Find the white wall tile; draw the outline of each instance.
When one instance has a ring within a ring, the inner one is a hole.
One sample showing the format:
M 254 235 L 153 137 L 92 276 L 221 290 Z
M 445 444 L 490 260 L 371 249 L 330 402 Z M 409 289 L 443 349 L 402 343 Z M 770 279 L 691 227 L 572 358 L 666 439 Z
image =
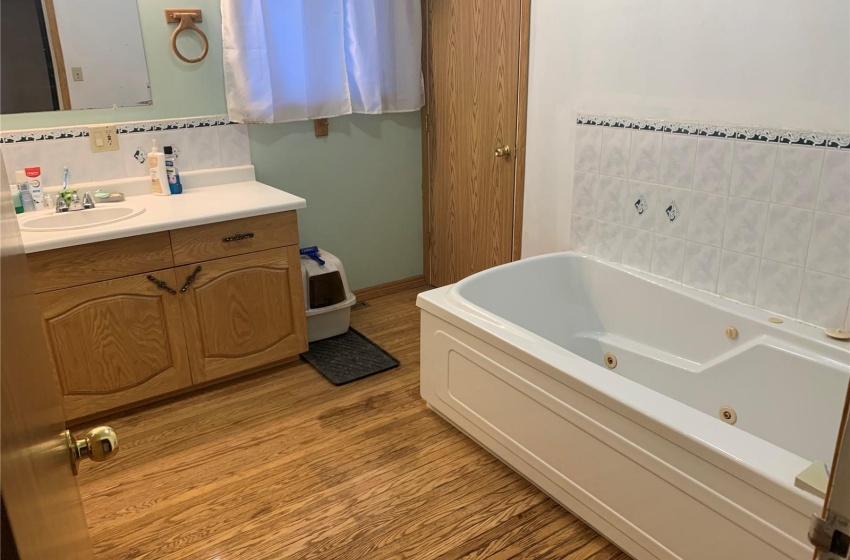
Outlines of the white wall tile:
M 827 326 L 825 321 L 850 326 L 850 311 L 844 288 L 837 288 L 836 295 L 819 294 L 818 290 L 850 283 L 850 151 L 766 142 L 692 136 L 612 127 L 579 126 L 576 154 L 573 199 L 573 246 L 609 260 L 768 310 Z M 665 210 L 675 199 L 678 215 L 671 223 Z M 582 173 L 585 169 L 599 169 L 599 176 Z M 840 309 L 827 308 L 826 299 L 834 308 L 837 297 Z
M 8 177 L 11 183 L 15 180 L 15 171 L 22 170 L 26 167 L 41 167 L 42 184 L 47 187 L 57 186 L 62 184 L 65 165 L 69 167 L 69 184 L 91 181 L 95 170 L 88 137 L 77 138 L 17 143 L 3 145 L 3 153 Z
M 720 265 L 720 256 L 721 252 L 719 248 L 688 241 L 686 247 L 682 283 L 695 288 L 713 293 L 716 289 Z
M 575 170 L 595 173 L 599 172 L 599 166 L 602 148 L 602 128 L 595 126 L 582 126 L 580 125 L 576 127 L 576 142 L 575 165 Z
M 728 198 L 725 196 L 692 190 L 688 235 L 689 240 L 718 247 L 722 246 L 726 215 L 726 206 Z
M 850 332 L 850 302 L 848 302 L 848 306 L 847 313 L 845 319 L 843 330 Z
M 728 194 L 731 179 L 735 140 L 720 138 L 700 138 L 698 141 L 693 189 L 713 193 Z
M 767 203 L 737 198 L 730 198 L 728 203 L 723 244 L 724 249 L 757 256 L 761 254 L 767 219 L 768 207 Z
M 754 256 L 723 250 L 721 255 L 721 259 L 717 290 L 718 294 L 731 299 L 751 305 L 755 302 L 758 278 L 760 259 Z
M 850 150 L 826 150 L 824 160 L 817 205 L 817 209 L 821 211 L 850 215 Z
M 661 182 L 666 185 L 690 189 L 693 183 L 696 147 L 697 147 L 697 137 L 678 134 L 663 134 L 663 141 L 661 171 Z
M 585 216 L 594 217 L 596 212 L 597 190 L 599 175 L 582 172 L 575 172 L 573 186 L 572 211 L 577 214 Z
M 623 235 L 623 226 L 619 224 L 609 223 L 611 222 L 597 221 L 597 229 L 595 255 L 611 262 L 619 263 L 621 258 Z
M 10 184 L 15 182 L 15 174 L 17 170 L 22 170 L 27 167 L 41 166 L 42 155 L 43 151 L 39 149 L 39 144 L 44 144 L 44 142 L 21 142 L 19 143 L 3 144 L 0 148 L 3 154 L 3 159 L 8 179 Z
M 817 325 L 827 327 L 838 327 L 843 324 L 850 295 L 850 280 L 809 270 L 805 270 L 797 315 L 802 320 Z
M 658 185 L 643 182 L 633 181 L 629 181 L 627 188 L 627 192 L 623 202 L 624 206 L 623 223 L 628 226 L 649 230 L 654 229 L 654 213 L 660 206 L 658 199 Z M 638 207 L 642 208 L 642 214 Z M 642 201 L 639 205 L 638 201 Z
M 803 275 L 803 268 L 764 259 L 761 263 L 755 304 L 758 307 L 792 317 L 796 316 Z
M 771 197 L 772 202 L 800 208 L 814 209 L 816 207 L 820 177 L 823 165 L 824 149 L 801 146 L 778 146 L 777 151 L 777 157 Z
M 88 159 L 91 165 L 90 176 L 90 180 L 95 181 L 101 181 L 118 179 L 122 179 L 127 177 L 122 153 L 119 147 L 119 151 L 104 152 L 96 154 L 91 154 Z
M 218 134 L 215 127 L 206 127 L 204 128 L 182 129 L 178 131 L 169 131 L 169 136 L 178 154 L 177 165 L 181 171 L 187 171 L 222 167 L 221 151 Z
M 690 215 L 691 190 L 665 186 L 658 186 L 656 193 L 656 198 L 660 202 L 653 211 L 654 217 L 654 231 L 665 235 L 682 238 L 687 237 L 689 219 Z
M 730 191 L 730 195 L 738 197 L 764 201 L 768 201 L 771 193 L 776 156 L 777 145 L 772 143 L 737 141 L 735 145 L 735 149 Z
M 589 254 L 594 254 L 596 242 L 596 220 L 592 218 L 576 215 L 572 215 L 570 244 L 571 249 Z
M 252 163 L 250 151 L 250 145 L 247 125 L 243 124 L 230 124 L 215 127 L 218 132 L 221 155 L 221 163 L 222 167 L 228 167 L 244 165 L 249 165 Z
M 653 247 L 651 265 L 651 273 L 681 283 L 683 271 L 685 248 L 685 240 L 673 237 L 662 235 L 656 233 L 653 237 Z
M 773 260 L 801 267 L 805 265 L 808 246 L 808 241 L 812 227 L 814 212 L 807 210 L 771 204 L 769 212 L 762 257 Z
M 653 241 L 653 235 L 649 230 L 625 227 L 623 235 L 623 244 L 621 262 L 625 265 L 646 272 L 650 272 L 652 255 Z
M 850 277 L 850 251 L 848 247 L 850 243 L 850 217 L 820 212 L 816 212 L 813 224 L 806 268 L 829 274 L 846 277 Z
M 149 174 L 149 168 L 146 160 L 147 154 L 151 149 L 151 145 L 150 140 L 155 137 L 152 133 L 133 133 L 135 134 L 120 135 L 119 147 L 125 169 L 125 175 L 128 177 L 140 177 Z
M 623 219 L 624 203 L 627 192 L 628 183 L 625 179 L 603 175 L 599 177 L 597 191 L 597 202 L 596 215 L 599 219 L 615 223 L 622 223 Z
M 655 131 L 632 131 L 629 179 L 657 183 L 659 179 L 659 172 L 661 164 L 661 158 L 662 134 Z
M 602 154 L 600 166 L 600 172 L 607 175 L 611 175 L 621 177 L 627 177 L 629 164 L 630 152 L 630 140 L 631 130 L 627 129 L 613 128 L 606 128 L 603 130 L 602 149 Z

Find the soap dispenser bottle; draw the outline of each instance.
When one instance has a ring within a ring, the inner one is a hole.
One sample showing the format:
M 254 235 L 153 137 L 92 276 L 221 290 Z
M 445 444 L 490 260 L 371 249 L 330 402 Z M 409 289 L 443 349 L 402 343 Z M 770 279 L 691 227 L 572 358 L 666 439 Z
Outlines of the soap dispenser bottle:
M 158 150 L 157 143 L 153 138 L 151 152 L 148 153 L 147 159 L 149 166 L 152 194 L 166 196 L 171 195 L 171 191 L 169 187 L 165 162 L 165 154 Z

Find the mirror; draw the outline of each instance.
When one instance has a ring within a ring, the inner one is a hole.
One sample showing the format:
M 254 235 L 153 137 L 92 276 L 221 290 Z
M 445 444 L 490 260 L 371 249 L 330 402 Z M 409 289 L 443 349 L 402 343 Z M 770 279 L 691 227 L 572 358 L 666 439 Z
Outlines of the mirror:
M 2 17 L 0 21 L 0 114 L 61 110 L 124 107 L 151 104 L 151 94 L 136 0 L 2 0 Z

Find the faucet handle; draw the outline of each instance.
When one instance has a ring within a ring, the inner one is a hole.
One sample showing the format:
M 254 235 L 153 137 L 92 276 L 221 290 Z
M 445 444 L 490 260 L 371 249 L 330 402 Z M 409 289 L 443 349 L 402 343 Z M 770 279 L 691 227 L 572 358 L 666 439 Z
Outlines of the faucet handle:
M 67 204 L 65 200 L 62 196 L 56 196 L 55 211 L 57 213 L 67 212 L 69 209 Z
M 95 204 L 89 192 L 85 192 L 82 203 L 83 207 L 83 209 L 90 209 L 95 207 Z

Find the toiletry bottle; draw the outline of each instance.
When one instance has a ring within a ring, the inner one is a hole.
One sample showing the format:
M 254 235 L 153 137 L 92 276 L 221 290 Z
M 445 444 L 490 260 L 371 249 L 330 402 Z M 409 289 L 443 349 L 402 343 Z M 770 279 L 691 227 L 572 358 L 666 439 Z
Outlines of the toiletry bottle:
M 168 184 L 167 174 L 165 164 L 165 154 L 158 150 L 155 138 L 152 142 L 151 152 L 148 153 L 147 159 L 149 166 L 152 194 L 166 196 L 171 194 Z
M 180 180 L 179 171 L 176 165 L 175 156 L 173 153 L 173 147 L 169 145 L 170 146 L 164 146 L 163 150 L 165 155 L 165 160 L 166 172 L 171 193 L 172 194 L 182 194 L 182 184 Z
M 12 200 L 16 215 L 24 212 L 22 204 L 20 191 L 19 191 L 17 183 L 10 184 L 10 189 L 12 193 Z
M 35 210 L 34 202 L 31 194 L 28 180 L 25 171 L 20 170 L 16 172 L 16 180 L 18 189 L 20 193 L 22 206 L 24 212 L 30 212 Z
M 43 198 L 41 171 L 40 167 L 31 167 L 24 170 L 29 183 L 29 189 L 36 209 L 38 210 L 42 208 Z

